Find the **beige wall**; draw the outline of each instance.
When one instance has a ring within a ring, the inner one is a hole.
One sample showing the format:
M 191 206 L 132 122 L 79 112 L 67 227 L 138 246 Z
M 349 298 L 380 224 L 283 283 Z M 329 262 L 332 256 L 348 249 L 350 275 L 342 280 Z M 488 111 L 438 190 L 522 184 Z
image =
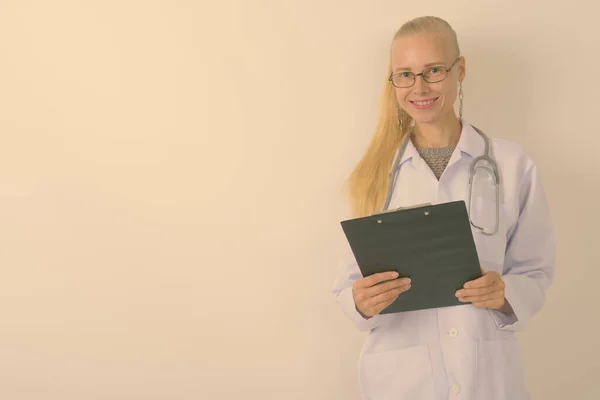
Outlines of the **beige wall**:
M 247 0 L 213 1 L 4 1 L 0 4 L 0 398 L 9 400 L 154 399 L 356 399 L 355 363 L 363 336 L 355 332 L 329 295 L 341 232 L 338 225 L 343 209 L 339 192 L 341 182 L 361 153 L 373 127 L 388 42 L 393 32 L 405 19 L 430 13 L 448 19 L 457 30 L 468 70 L 465 87 L 465 118 L 493 135 L 515 140 L 528 147 L 540 166 L 549 196 L 559 242 L 557 277 L 546 306 L 522 337 L 534 399 L 596 399 L 599 370 L 599 328 L 598 197 L 600 186 L 598 111 L 600 34 L 596 2 L 436 1 L 432 2 Z

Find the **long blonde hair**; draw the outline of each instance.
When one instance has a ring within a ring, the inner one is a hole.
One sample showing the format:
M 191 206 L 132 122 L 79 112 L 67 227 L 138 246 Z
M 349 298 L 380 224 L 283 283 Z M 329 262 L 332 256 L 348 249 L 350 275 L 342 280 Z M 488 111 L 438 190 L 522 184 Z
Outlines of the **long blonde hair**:
M 367 150 L 351 174 L 346 183 L 346 188 L 349 198 L 352 214 L 358 217 L 370 215 L 380 210 L 383 206 L 388 193 L 389 171 L 395 155 L 405 134 L 411 129 L 412 118 L 402 109 L 398 107 L 395 89 L 389 80 L 392 71 L 390 50 L 387 72 L 380 101 L 378 119 L 375 130 Z M 395 34 L 392 43 L 399 37 L 422 32 L 438 33 L 447 39 L 457 57 L 460 53 L 456 33 L 446 21 L 438 17 L 426 16 L 413 19 L 403 24 Z M 402 122 L 402 129 L 399 123 L 400 118 Z

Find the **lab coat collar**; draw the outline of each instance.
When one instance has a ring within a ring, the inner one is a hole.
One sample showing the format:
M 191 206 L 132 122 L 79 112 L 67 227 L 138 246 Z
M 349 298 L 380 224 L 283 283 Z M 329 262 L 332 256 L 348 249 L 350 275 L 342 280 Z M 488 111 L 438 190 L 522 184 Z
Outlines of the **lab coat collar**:
M 451 164 L 464 153 L 473 158 L 483 155 L 485 148 L 485 144 L 483 139 L 479 133 L 469 124 L 463 119 L 461 135 L 457 144 L 457 148 L 448 163 Z M 406 148 L 399 163 L 398 167 L 402 166 L 405 162 L 410 161 L 421 160 L 421 157 L 413 143 L 410 139 L 406 146 Z M 394 158 L 396 160 L 400 148 L 396 150 Z M 393 168 L 393 163 L 390 167 L 390 172 Z
M 463 125 L 460 138 L 457 147 L 461 152 L 466 154 L 473 158 L 478 157 L 484 154 L 485 148 L 485 143 L 483 137 L 474 129 L 472 125 L 463 120 Z
M 409 139 L 404 152 L 402 155 L 401 159 L 396 167 L 396 169 L 403 165 L 407 161 L 413 159 L 414 156 L 419 157 L 419 155 L 411 140 Z M 394 156 L 393 161 L 389 168 L 390 174 L 394 168 L 394 165 L 397 159 L 400 150 L 402 146 L 402 141 L 407 139 L 403 138 L 398 148 L 395 152 Z

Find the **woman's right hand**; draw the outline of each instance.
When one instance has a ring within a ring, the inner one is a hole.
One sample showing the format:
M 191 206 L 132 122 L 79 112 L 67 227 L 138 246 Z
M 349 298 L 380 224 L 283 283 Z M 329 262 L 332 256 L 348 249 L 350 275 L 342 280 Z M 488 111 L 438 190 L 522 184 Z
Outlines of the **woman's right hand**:
M 382 310 L 395 301 L 400 294 L 410 289 L 410 278 L 402 278 L 398 279 L 398 272 L 383 272 L 364 277 L 356 281 L 353 286 L 353 296 L 357 311 L 366 319 L 370 318 L 380 313 Z

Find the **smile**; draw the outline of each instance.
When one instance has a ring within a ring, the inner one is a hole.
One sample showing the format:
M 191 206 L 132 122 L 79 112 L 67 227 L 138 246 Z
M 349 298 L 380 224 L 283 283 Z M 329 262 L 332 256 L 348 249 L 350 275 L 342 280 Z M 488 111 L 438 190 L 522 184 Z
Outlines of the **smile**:
M 436 103 L 439 98 L 440 97 L 435 98 L 422 101 L 410 101 L 410 102 L 415 108 L 419 109 L 423 109 L 431 107 L 434 103 Z

